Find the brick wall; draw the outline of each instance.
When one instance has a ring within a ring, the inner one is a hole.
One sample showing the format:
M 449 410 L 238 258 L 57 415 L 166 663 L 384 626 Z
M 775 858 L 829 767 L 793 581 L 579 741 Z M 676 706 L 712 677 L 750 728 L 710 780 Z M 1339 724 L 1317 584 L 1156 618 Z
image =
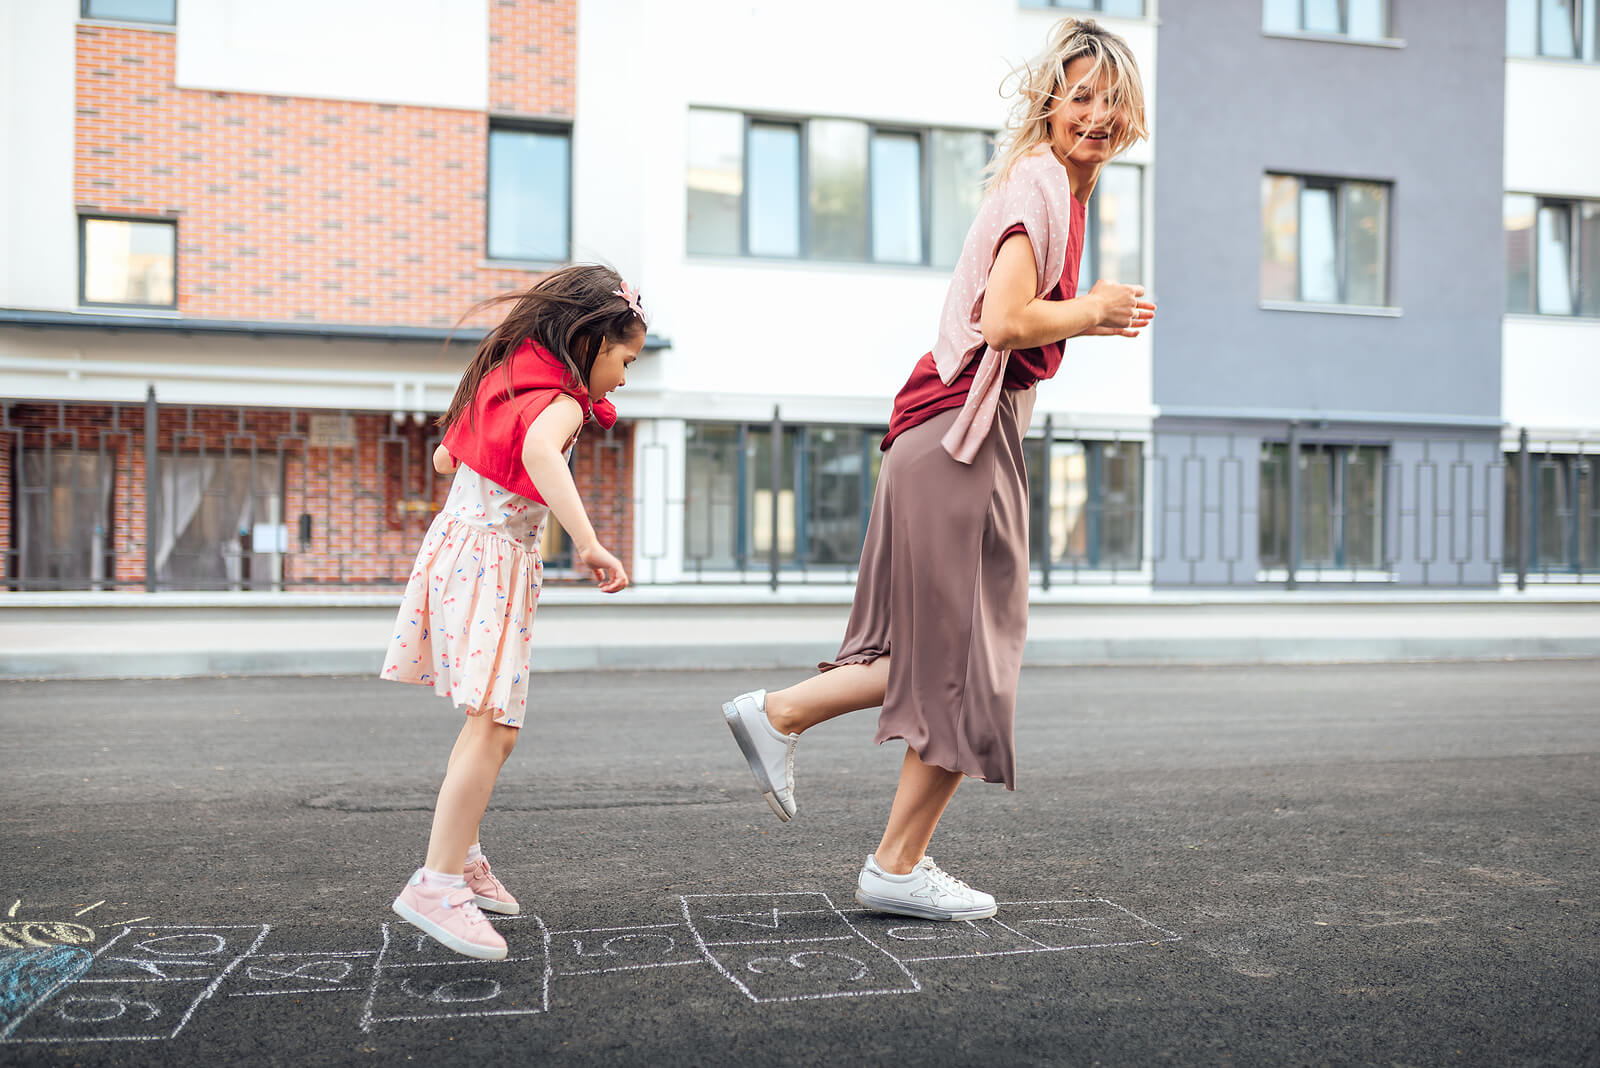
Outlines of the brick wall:
M 178 221 L 178 310 L 195 317 L 443 326 L 485 297 L 529 285 L 536 273 L 485 264 L 488 114 L 471 111 L 181 89 L 174 86 L 176 34 L 84 23 L 77 28 L 76 203 L 79 212 L 160 217 Z M 564 119 L 574 112 L 574 0 L 492 0 L 490 80 L 495 109 Z

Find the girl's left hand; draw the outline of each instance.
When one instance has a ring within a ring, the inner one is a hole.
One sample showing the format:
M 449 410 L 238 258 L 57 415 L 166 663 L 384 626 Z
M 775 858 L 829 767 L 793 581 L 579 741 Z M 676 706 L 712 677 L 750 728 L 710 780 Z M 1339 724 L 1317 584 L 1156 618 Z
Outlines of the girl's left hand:
M 629 585 L 629 580 L 621 561 L 597 542 L 582 546 L 574 546 L 574 553 L 581 567 L 588 569 L 602 592 L 611 593 L 619 592 Z

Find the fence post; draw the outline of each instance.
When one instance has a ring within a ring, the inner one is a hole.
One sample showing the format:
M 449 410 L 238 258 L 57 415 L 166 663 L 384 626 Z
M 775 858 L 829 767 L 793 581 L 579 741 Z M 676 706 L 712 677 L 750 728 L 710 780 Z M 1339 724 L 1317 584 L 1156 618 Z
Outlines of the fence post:
M 1296 572 L 1301 553 L 1301 502 L 1300 457 L 1300 421 L 1294 420 L 1289 422 L 1287 447 L 1289 532 L 1289 542 L 1286 561 L 1287 567 L 1286 590 L 1293 590 L 1297 588 Z
M 773 592 L 778 590 L 780 561 L 779 546 L 779 505 L 783 444 L 783 425 L 780 406 L 775 404 L 771 430 L 770 454 L 771 494 L 770 561 L 770 587 Z
M 145 589 L 152 594 L 156 589 L 156 539 L 158 527 L 159 460 L 158 423 L 158 408 L 155 385 L 149 384 L 145 404 L 144 447 L 145 477 Z
M 1516 587 L 1519 592 L 1525 592 L 1531 553 L 1532 508 L 1533 496 L 1530 482 L 1531 466 L 1528 429 L 1524 427 L 1519 430 L 1518 484 L 1516 528 L 1518 532 L 1518 548 L 1516 564 Z
M 1043 483 L 1042 514 L 1041 579 L 1043 591 L 1049 591 L 1051 587 L 1052 550 L 1051 539 L 1051 470 L 1054 436 L 1053 414 L 1047 414 L 1044 426 L 1044 438 L 1043 459 L 1039 476 Z

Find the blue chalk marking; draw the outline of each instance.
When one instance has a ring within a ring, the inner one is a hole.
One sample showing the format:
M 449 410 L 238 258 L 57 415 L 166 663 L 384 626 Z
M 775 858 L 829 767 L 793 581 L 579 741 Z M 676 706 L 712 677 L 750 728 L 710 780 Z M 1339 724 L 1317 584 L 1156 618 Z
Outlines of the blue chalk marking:
M 28 1013 L 85 972 L 93 960 L 92 954 L 84 949 L 68 946 L 55 946 L 10 951 L 0 955 L 0 1038 L 7 1037 Z

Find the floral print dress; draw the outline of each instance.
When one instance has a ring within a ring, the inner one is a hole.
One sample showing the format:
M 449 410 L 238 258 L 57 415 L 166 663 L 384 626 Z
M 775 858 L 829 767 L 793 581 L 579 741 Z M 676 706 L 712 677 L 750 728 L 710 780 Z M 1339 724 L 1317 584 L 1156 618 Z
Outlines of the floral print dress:
M 464 465 L 459 467 L 446 502 L 431 525 L 415 560 L 381 674 L 382 679 L 428 685 L 471 715 L 490 714 L 495 722 L 521 727 L 526 717 L 532 622 L 542 583 L 542 563 L 538 548 L 549 512 L 548 506 L 510 492 Z

